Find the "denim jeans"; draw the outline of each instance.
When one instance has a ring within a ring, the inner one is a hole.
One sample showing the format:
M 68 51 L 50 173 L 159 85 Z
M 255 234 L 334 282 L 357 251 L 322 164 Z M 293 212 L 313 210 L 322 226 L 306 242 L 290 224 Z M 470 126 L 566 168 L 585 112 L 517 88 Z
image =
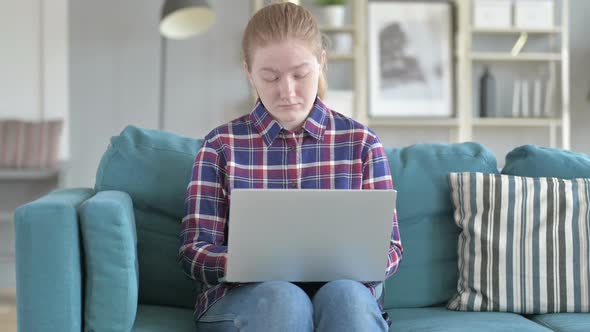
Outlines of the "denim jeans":
M 282 332 L 297 331 L 340 331 L 368 331 L 372 332 L 383 331 L 388 331 L 387 322 L 382 318 L 381 311 L 376 300 L 367 288 L 359 282 L 348 280 L 337 280 L 321 285 L 317 291 L 305 283 L 300 287 L 290 282 L 274 281 L 243 285 L 232 289 L 206 312 L 196 323 L 198 331 L 278 331 Z

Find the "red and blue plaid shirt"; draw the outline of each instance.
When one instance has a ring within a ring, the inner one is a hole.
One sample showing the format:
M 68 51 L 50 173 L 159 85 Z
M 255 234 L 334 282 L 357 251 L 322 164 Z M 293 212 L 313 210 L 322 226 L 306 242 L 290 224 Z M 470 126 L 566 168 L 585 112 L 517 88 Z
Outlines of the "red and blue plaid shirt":
M 207 135 L 193 165 L 192 176 L 187 188 L 185 203 L 186 213 L 182 221 L 181 233 L 180 262 L 185 273 L 190 277 L 204 283 L 206 289 L 198 297 L 195 308 L 195 319 L 199 319 L 209 307 L 224 296 L 234 285 L 219 281 L 224 277 L 227 255 L 227 231 L 231 192 L 235 188 L 258 188 L 349 189 L 393 189 L 388 161 L 382 145 L 375 134 L 368 127 L 329 109 L 317 98 L 310 114 L 299 131 L 288 131 L 273 119 L 259 100 L 252 112 L 215 129 Z M 393 227 L 385 272 L 387 278 L 394 273 L 402 256 L 402 249 L 396 215 L 393 215 Z M 375 297 L 375 288 L 381 283 L 365 283 Z

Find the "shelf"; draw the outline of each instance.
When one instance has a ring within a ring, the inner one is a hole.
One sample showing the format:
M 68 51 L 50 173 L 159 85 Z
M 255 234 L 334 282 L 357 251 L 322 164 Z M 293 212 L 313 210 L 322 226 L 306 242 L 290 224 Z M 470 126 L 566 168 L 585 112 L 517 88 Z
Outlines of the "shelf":
M 0 180 L 33 180 L 46 179 L 58 176 L 59 172 L 57 169 L 0 169 Z
M 557 53 L 522 53 L 518 55 L 514 56 L 508 53 L 490 52 L 473 52 L 470 57 L 474 61 L 557 61 L 561 60 L 561 54 Z
M 557 126 L 561 125 L 561 119 L 549 118 L 477 118 L 473 119 L 473 126 L 498 127 L 544 127 Z
M 369 126 L 389 126 L 393 127 L 416 126 L 441 127 L 452 127 L 460 125 L 458 119 L 454 118 L 435 118 L 427 117 L 423 118 L 407 117 L 381 117 L 377 118 L 369 118 Z
M 343 61 L 351 61 L 355 59 L 355 57 L 353 54 L 341 53 L 328 53 L 327 56 L 328 60 Z
M 513 28 L 474 28 L 470 31 L 475 34 L 518 34 L 522 33 L 537 34 L 558 34 L 562 32 L 561 27 L 553 27 L 555 28 L 541 29 L 535 29 Z
M 339 32 L 352 33 L 356 30 L 355 29 L 353 25 L 346 25 L 344 26 L 320 26 L 320 30 L 323 32 L 328 33 L 335 33 Z

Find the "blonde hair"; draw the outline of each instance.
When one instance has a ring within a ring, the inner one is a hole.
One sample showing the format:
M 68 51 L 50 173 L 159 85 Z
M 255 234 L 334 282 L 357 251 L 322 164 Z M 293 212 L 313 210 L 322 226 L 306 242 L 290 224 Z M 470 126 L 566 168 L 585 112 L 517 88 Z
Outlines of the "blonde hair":
M 322 35 L 319 29 L 317 22 L 311 13 L 306 9 L 301 6 L 288 2 L 281 2 L 266 6 L 255 13 L 248 23 L 244 32 L 242 40 L 242 53 L 243 59 L 249 72 L 251 70 L 252 58 L 252 54 L 255 47 L 262 47 L 274 42 L 279 42 L 290 38 L 297 39 L 307 42 L 312 52 L 317 58 L 319 63 L 321 63 L 321 54 L 324 49 Z M 320 72 L 317 93 L 319 97 L 323 99 L 327 88 L 327 83 L 324 68 L 320 68 Z

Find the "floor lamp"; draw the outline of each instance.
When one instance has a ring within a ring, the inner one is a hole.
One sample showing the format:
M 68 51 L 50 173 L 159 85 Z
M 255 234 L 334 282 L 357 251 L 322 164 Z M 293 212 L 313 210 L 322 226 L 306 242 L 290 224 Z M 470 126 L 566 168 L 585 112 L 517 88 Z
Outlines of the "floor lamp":
M 161 44 L 159 94 L 160 98 L 159 103 L 158 129 L 164 129 L 165 119 L 165 96 L 167 52 L 167 38 L 180 40 L 189 38 L 205 31 L 211 26 L 215 18 L 214 13 L 207 0 L 166 0 L 162 8 L 159 28 L 161 36 Z

